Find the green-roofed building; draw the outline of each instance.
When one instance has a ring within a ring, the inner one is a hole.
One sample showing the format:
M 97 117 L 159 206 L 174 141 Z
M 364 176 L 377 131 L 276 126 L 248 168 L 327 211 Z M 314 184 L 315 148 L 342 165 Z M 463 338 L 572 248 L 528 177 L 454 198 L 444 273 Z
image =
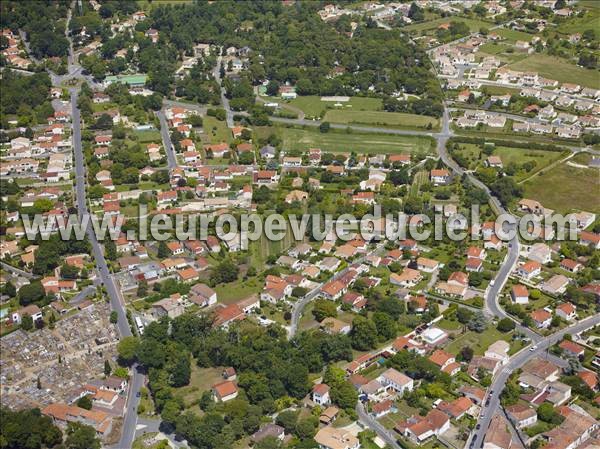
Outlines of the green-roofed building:
M 118 82 L 126 84 L 131 87 L 141 87 L 145 86 L 147 75 L 143 74 L 134 74 L 132 75 L 125 75 L 107 76 L 104 81 L 105 86 L 108 86 L 114 83 L 118 83 Z

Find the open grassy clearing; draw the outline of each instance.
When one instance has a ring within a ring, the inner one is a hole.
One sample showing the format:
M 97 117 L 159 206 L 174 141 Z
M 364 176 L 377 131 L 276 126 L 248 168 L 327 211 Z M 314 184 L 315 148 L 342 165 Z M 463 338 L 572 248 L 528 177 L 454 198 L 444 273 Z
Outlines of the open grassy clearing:
M 528 33 L 516 30 L 505 28 L 498 28 L 492 32 L 494 32 L 508 41 L 515 42 L 519 40 L 529 42 L 532 40 L 535 35 Z
M 422 23 L 407 26 L 403 28 L 403 30 L 413 32 L 420 32 L 438 28 L 441 25 L 453 21 L 466 23 L 469 28 L 471 32 L 477 31 L 481 28 L 488 28 L 494 24 L 486 21 L 462 18 L 460 17 L 449 17 L 447 18 L 441 18 L 434 20 Z
M 433 117 L 412 114 L 391 112 L 344 110 L 331 110 L 326 113 L 324 120 L 334 123 L 353 124 L 365 124 L 404 128 L 432 129 L 439 127 L 439 120 Z
M 186 408 L 192 407 L 197 410 L 200 411 L 198 407 L 193 407 L 197 401 L 201 398 L 203 392 L 210 389 L 214 384 L 223 380 L 222 375 L 222 369 L 218 368 L 201 368 L 197 366 L 196 361 L 192 358 L 191 365 L 191 373 L 189 385 L 174 389 L 174 396 L 182 398 Z
M 504 147 L 500 146 L 494 149 L 493 155 L 499 156 L 502 160 L 504 167 L 511 163 L 519 165 L 532 161 L 536 163 L 535 168 L 530 172 L 520 172 L 514 177 L 517 181 L 524 179 L 530 176 L 535 172 L 540 170 L 563 157 L 563 153 L 523 148 Z M 479 166 L 483 166 L 487 157 L 478 145 L 461 143 L 460 148 L 457 152 L 470 161 L 468 169 L 474 169 Z
M 145 131 L 134 131 L 134 135 L 138 137 L 138 142 L 142 143 L 161 142 L 161 136 L 160 131 L 156 130 L 149 130 Z
M 321 101 L 321 96 L 298 96 L 297 98 L 289 101 L 289 104 L 303 111 L 307 116 L 322 116 L 327 109 L 334 109 L 360 111 L 376 111 L 382 109 L 382 99 L 378 98 L 358 97 L 351 97 L 349 101 L 345 102 L 340 102 L 341 106 L 335 107 L 336 102 L 330 101 Z M 280 104 L 284 105 L 287 103 L 279 101 Z
M 521 71 L 533 71 L 537 72 L 542 76 L 564 82 L 576 83 L 591 88 L 600 89 L 600 72 L 579 67 L 563 59 L 554 56 L 534 54 L 518 62 L 510 64 L 510 69 Z
M 507 49 L 511 47 L 510 46 L 506 44 L 500 43 L 496 43 L 488 42 L 480 46 L 478 51 L 485 53 L 489 55 L 496 55 L 507 51 Z
M 592 29 L 598 30 L 598 26 L 600 19 L 600 2 L 594 0 L 584 5 L 588 8 L 584 17 L 572 17 L 558 26 L 557 31 L 563 34 L 583 33 L 585 30 Z
M 523 184 L 525 197 L 537 200 L 545 206 L 556 211 L 565 213 L 577 209 L 600 213 L 600 198 L 597 194 L 600 188 L 600 170 L 592 168 L 576 168 L 563 163 L 542 173 Z
M 432 153 L 432 140 L 428 137 L 375 134 L 347 133 L 342 131 L 331 131 L 327 133 L 321 133 L 316 129 L 278 128 L 283 142 L 283 148 L 294 150 L 304 151 L 310 148 L 320 148 L 324 151 L 331 152 L 382 153 L 386 154 L 399 153 Z
M 203 119 L 203 124 L 204 134 L 203 138 L 207 138 L 208 143 L 231 142 L 232 138 L 231 132 L 228 128 L 225 121 L 218 121 L 215 117 L 205 116 Z
M 470 331 L 464 334 L 462 334 L 448 344 L 445 349 L 452 354 L 457 355 L 463 347 L 467 346 L 472 348 L 476 356 L 477 355 L 482 355 L 492 343 L 501 340 L 510 341 L 513 333 L 502 333 L 494 327 L 489 327 L 484 332 L 478 333 Z
M 237 302 L 261 291 L 263 286 L 259 279 L 255 277 L 244 280 L 239 280 L 235 282 L 219 285 L 214 288 L 218 297 L 219 303 L 229 304 Z

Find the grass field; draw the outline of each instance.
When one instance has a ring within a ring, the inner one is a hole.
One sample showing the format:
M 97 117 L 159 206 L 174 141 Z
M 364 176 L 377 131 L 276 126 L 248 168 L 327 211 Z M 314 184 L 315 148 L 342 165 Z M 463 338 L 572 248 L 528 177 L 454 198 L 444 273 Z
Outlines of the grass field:
M 353 124 L 365 124 L 404 128 L 434 129 L 439 127 L 439 120 L 433 117 L 412 114 L 391 112 L 344 110 L 331 110 L 326 113 L 324 120 L 334 123 Z
M 534 35 L 529 33 L 524 32 L 505 28 L 499 28 L 493 31 L 508 41 L 515 42 L 519 40 L 522 41 L 530 42 Z
M 589 29 L 593 29 L 597 30 L 600 19 L 600 2 L 595 0 L 585 5 L 588 9 L 584 17 L 572 17 L 558 26 L 557 31 L 560 33 L 569 35 L 577 32 L 582 33 Z
M 521 71 L 536 71 L 542 76 L 562 82 L 567 82 L 576 83 L 590 88 L 600 89 L 600 76 L 598 71 L 585 69 L 577 66 L 554 56 L 534 54 L 526 58 L 509 66 L 510 69 Z
M 204 137 L 208 138 L 210 143 L 231 142 L 232 138 L 231 132 L 228 128 L 225 121 L 220 121 L 213 117 L 205 116 L 203 119 Z
M 500 43 L 496 43 L 488 42 L 479 47 L 479 51 L 480 51 L 489 55 L 496 55 L 504 52 L 509 48 L 511 48 L 506 44 Z
M 556 211 L 565 213 L 577 209 L 596 213 L 600 213 L 600 198 L 597 194 L 600 188 L 600 170 L 591 168 L 575 168 L 564 163 L 542 173 L 523 184 L 524 190 L 524 197 L 534 199 L 540 202 L 545 206 Z
M 174 389 L 174 396 L 183 398 L 185 407 L 189 408 L 193 406 L 195 402 L 199 400 L 203 392 L 210 389 L 214 384 L 223 380 L 222 375 L 222 370 L 218 368 L 201 368 L 197 366 L 195 360 L 191 360 L 191 373 L 189 385 L 179 388 Z M 196 409 L 199 411 L 199 407 L 193 407 Z
M 161 136 L 160 131 L 156 130 L 150 130 L 146 131 L 134 131 L 134 135 L 137 136 L 139 143 L 161 142 Z
M 517 181 L 524 179 L 530 176 L 535 172 L 540 170 L 559 159 L 563 156 L 562 153 L 539 150 L 533 150 L 524 148 L 502 147 L 500 146 L 495 148 L 493 154 L 499 156 L 502 160 L 504 167 L 511 163 L 521 165 L 532 160 L 536 163 L 536 167 L 529 173 L 524 171 L 516 173 L 515 178 Z M 477 145 L 473 144 L 464 144 L 460 143 L 461 150 L 457 152 L 469 160 L 469 169 L 474 169 L 478 166 L 483 166 L 486 157 L 482 156 L 481 148 Z
M 478 31 L 481 27 L 487 28 L 493 25 L 492 23 L 484 21 L 457 17 L 452 17 L 450 18 L 441 18 L 430 21 L 407 26 L 402 28 L 403 30 L 413 32 L 420 32 L 427 31 L 433 29 L 437 29 L 441 24 L 448 23 L 451 21 L 462 22 L 466 23 L 469 28 L 471 32 Z
M 432 152 L 432 139 L 425 137 L 401 136 L 378 134 L 368 134 L 337 132 L 331 131 L 327 133 L 321 133 L 317 130 L 311 129 L 279 128 L 279 132 L 283 142 L 283 148 L 302 151 L 312 148 L 318 148 L 328 152 L 350 152 L 354 151 L 358 153 L 416 153 L 421 152 L 428 153 Z
M 300 96 L 288 102 L 289 104 L 300 109 L 308 116 L 320 117 L 328 109 L 350 109 L 353 111 L 376 111 L 382 109 L 382 99 L 378 98 L 356 97 L 351 97 L 348 102 L 343 102 L 341 107 L 335 108 L 334 106 L 335 102 L 325 101 L 321 101 L 321 96 Z
M 467 346 L 471 347 L 476 355 L 482 355 L 492 343 L 502 339 L 503 340 L 510 341 L 511 334 L 502 333 L 494 327 L 489 327 L 482 333 L 478 333 L 470 331 L 461 335 L 447 345 L 445 349 L 452 354 L 457 355 L 463 347 Z

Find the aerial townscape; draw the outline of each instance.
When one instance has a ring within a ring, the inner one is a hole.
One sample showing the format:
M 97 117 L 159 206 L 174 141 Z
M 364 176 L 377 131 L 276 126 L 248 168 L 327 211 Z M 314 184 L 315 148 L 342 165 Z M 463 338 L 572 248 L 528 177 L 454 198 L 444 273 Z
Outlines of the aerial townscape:
M 600 0 L 1 0 L 0 13 L 0 449 L 541 449 L 600 449 Z M 408 221 L 408 233 L 393 233 L 402 227 L 398 216 Z

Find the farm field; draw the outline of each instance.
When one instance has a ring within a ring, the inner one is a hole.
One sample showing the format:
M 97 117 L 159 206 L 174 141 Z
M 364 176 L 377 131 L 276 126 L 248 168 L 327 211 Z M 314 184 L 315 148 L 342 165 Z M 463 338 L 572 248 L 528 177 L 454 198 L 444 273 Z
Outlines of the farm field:
M 308 116 L 319 116 L 327 109 L 350 109 L 353 111 L 376 111 L 382 109 L 382 99 L 378 98 L 358 97 L 351 97 L 349 101 L 345 102 L 341 102 L 342 106 L 337 108 L 333 107 L 336 102 L 330 101 L 321 101 L 321 96 L 298 96 L 297 98 L 289 101 L 288 104 L 302 110 Z M 286 102 L 278 101 L 281 104 L 285 106 Z
M 600 76 L 598 71 L 582 68 L 553 56 L 534 54 L 522 60 L 512 64 L 508 67 L 513 70 L 524 71 L 536 71 L 542 76 L 562 82 L 567 82 L 576 83 L 591 88 L 600 89 Z
M 324 120 L 334 123 L 353 124 L 365 124 L 404 128 L 431 129 L 436 129 L 440 126 L 438 118 L 413 114 L 391 112 L 344 110 L 329 110 L 325 116 Z
M 383 153 L 430 153 L 432 149 L 432 140 L 428 137 L 375 134 L 350 133 L 331 131 L 327 133 L 321 133 L 317 130 L 290 128 L 279 128 L 278 132 L 283 142 L 283 148 L 304 151 L 310 148 L 320 148 L 324 151 L 331 152 Z
M 598 213 L 600 213 L 600 198 L 592 193 L 600 190 L 600 170 L 592 168 L 577 168 L 564 163 L 542 173 L 523 184 L 525 197 L 537 200 L 545 206 L 558 212 L 566 213 L 575 209 Z

